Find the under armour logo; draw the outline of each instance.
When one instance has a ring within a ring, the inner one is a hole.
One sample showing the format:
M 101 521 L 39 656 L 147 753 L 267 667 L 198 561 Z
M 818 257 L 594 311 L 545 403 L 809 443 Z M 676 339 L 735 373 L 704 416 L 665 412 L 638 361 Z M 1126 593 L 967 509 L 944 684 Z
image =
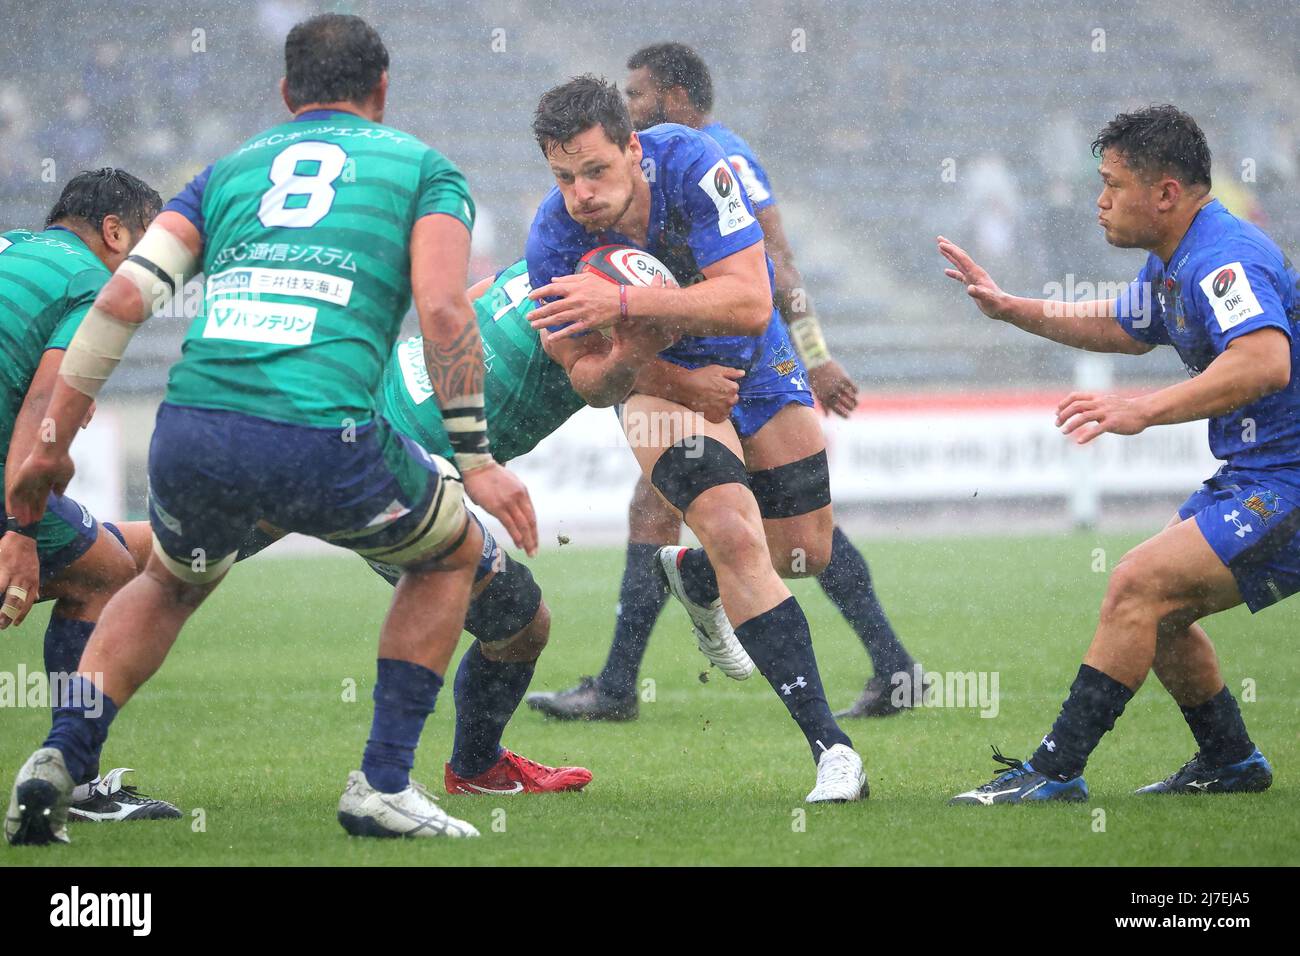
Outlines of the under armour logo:
M 783 695 L 787 696 L 791 695 L 792 691 L 797 688 L 804 688 L 808 686 L 804 676 L 800 675 L 793 684 L 781 684 L 781 690 Z
M 1249 524 L 1244 524 L 1239 518 L 1240 514 L 1240 510 L 1235 510 L 1229 514 L 1223 516 L 1225 523 L 1230 522 L 1236 525 L 1235 535 L 1240 538 L 1244 538 L 1246 534 L 1252 532 L 1254 528 Z
M 1045 736 L 1042 741 L 1042 745 L 1050 752 L 1055 752 L 1056 748 L 1055 741 L 1051 740 L 1049 736 Z

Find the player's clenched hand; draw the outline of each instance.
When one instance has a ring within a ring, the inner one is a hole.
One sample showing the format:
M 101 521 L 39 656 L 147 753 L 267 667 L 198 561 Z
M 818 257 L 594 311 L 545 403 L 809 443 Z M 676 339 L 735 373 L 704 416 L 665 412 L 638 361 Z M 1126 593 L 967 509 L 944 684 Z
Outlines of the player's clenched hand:
M 1109 432 L 1122 435 L 1134 435 L 1143 431 L 1151 423 L 1142 400 L 1115 395 L 1102 395 L 1092 392 L 1072 392 L 1058 406 L 1056 424 L 1067 435 L 1073 435 L 1073 441 L 1080 445 L 1086 444 L 1102 434 Z
M 0 539 L 0 629 L 21 625 L 27 614 L 39 597 L 39 562 L 35 540 L 11 531 Z
M 809 384 L 814 394 L 827 414 L 833 412 L 841 417 L 847 418 L 856 408 L 858 399 L 858 387 L 839 363 L 832 359 L 809 371 Z
M 937 237 L 939 251 L 954 267 L 945 270 L 945 275 L 964 284 L 967 292 L 985 315 L 997 319 L 1001 318 L 1005 307 L 1007 296 L 996 284 L 985 270 L 973 261 L 963 249 L 944 237 Z
M 521 547 L 530 558 L 537 554 L 538 534 L 534 509 L 527 489 L 520 479 L 498 463 L 494 463 L 463 473 L 466 492 L 472 500 L 500 521 L 510 535 L 516 547 Z
M 674 344 L 677 336 L 653 322 L 640 319 L 633 321 L 617 321 L 612 327 L 612 340 L 614 351 L 636 363 L 643 363 L 651 360 L 660 352 Z
M 8 494 L 8 508 L 22 525 L 34 524 L 43 517 L 48 496 L 51 491 L 61 495 L 75 473 L 75 466 L 71 457 L 67 452 L 46 452 L 47 445 L 38 444 L 20 466 Z
M 686 372 L 681 390 L 682 403 L 692 410 L 703 415 L 709 422 L 720 423 L 727 420 L 733 407 L 738 403 L 739 381 L 745 374 L 744 370 L 718 365 L 710 365 Z
M 551 283 L 531 292 L 528 296 L 535 301 L 548 298 L 556 300 L 542 305 L 530 314 L 529 319 L 533 328 L 538 329 L 569 323 L 566 327 L 553 333 L 556 339 L 610 327 L 620 316 L 619 286 L 596 274 L 587 273 L 557 277 Z

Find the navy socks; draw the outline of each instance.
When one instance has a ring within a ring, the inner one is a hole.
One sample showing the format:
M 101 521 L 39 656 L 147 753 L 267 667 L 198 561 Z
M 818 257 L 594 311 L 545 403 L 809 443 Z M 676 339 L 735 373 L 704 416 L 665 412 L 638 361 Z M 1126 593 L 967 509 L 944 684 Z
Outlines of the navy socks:
M 792 595 L 781 604 L 735 627 L 736 636 L 759 670 L 771 685 L 807 739 L 815 762 L 820 758 L 823 749 L 841 743 L 851 747 L 852 743 L 835 722 L 826 700 L 812 646 L 809 628 L 803 611 Z
M 663 586 L 653 563 L 660 546 L 655 544 L 628 543 L 626 561 L 619 597 L 613 642 L 605 666 L 597 680 L 600 689 L 611 696 L 622 698 L 633 696 L 637 677 L 650 635 L 667 599 L 667 591 Z
M 475 777 L 487 771 L 498 761 L 501 752 L 500 741 L 505 728 L 521 701 L 532 679 L 537 661 L 517 662 L 496 662 L 483 656 L 480 642 L 475 641 L 464 654 L 457 670 L 454 682 L 456 713 L 454 746 L 450 761 L 452 771 L 464 778 Z
M 69 675 L 76 672 L 83 651 L 95 627 L 95 622 L 85 621 L 54 615 L 49 619 L 44 638 L 44 663 L 47 673 Z
M 1210 766 L 1218 767 L 1244 760 L 1254 752 L 1255 746 L 1248 735 L 1236 700 L 1225 685 L 1216 695 L 1204 703 L 1192 708 L 1180 708 L 1196 740 L 1202 756 Z
M 111 724 L 118 711 L 116 704 L 89 680 L 81 676 L 74 676 L 62 683 L 59 704 L 53 708 L 52 729 L 42 746 L 56 748 L 63 754 L 68 770 L 75 784 L 82 784 L 94 779 L 98 771 L 99 755 Z
M 1082 774 L 1088 758 L 1106 732 L 1112 729 L 1134 692 L 1126 686 L 1100 671 L 1084 664 L 1080 668 L 1056 722 L 1030 760 L 1033 769 L 1062 781 L 1070 780 Z
M 888 680 L 896 673 L 911 672 L 914 661 L 899 642 L 875 593 L 866 560 L 837 525 L 833 531 L 830 563 L 817 579 L 824 592 L 852 627 L 862 641 L 871 659 L 875 675 Z
M 709 559 L 703 548 L 691 548 L 683 556 L 679 565 L 685 591 L 692 601 L 699 604 L 708 605 L 719 598 L 719 590 L 716 575 Z
M 371 733 L 365 749 L 361 768 L 371 786 L 382 792 L 395 793 L 407 788 L 417 745 L 427 717 L 433 710 L 443 679 L 432 670 L 411 662 L 381 658 L 377 662 L 377 679 L 373 693 L 374 711 Z

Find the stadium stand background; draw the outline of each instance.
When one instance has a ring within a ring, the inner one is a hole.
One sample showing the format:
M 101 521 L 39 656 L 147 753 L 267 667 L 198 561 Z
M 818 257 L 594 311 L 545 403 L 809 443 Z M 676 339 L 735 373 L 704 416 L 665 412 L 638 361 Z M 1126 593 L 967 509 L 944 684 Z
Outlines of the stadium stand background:
M 479 275 L 514 260 L 549 176 L 528 128 L 541 91 L 577 72 L 594 71 L 622 81 L 626 56 L 644 43 L 676 38 L 695 45 L 712 67 L 718 117 L 746 137 L 768 164 L 807 283 L 838 356 L 868 389 L 1058 385 L 1071 379 L 1072 354 L 979 320 L 959 289 L 943 276 L 932 238 L 940 232 L 963 242 L 1010 291 L 1043 295 L 1044 283 L 1124 282 L 1138 270 L 1141 254 L 1108 249 L 1095 222 L 1097 179 L 1088 144 L 1097 129 L 1120 109 L 1172 101 L 1199 118 L 1214 149 L 1215 189 L 1234 211 L 1257 220 L 1289 251 L 1300 237 L 1300 80 L 1293 40 L 1300 32 L 1300 4 L 1249 0 L 1139 4 L 1110 0 L 1071 4 L 914 0 L 898 4 L 762 0 L 746 3 L 663 0 L 634 9 L 612 2 L 324 3 L 272 0 L 166 5 L 132 1 L 78 4 L 56 15 L 40 0 L 8 0 L 0 45 L 0 228 L 39 225 L 63 182 L 80 168 L 120 164 L 170 196 L 209 161 L 286 115 L 277 92 L 284 34 L 295 21 L 324 9 L 359 13 L 376 25 L 390 48 L 392 84 L 387 120 L 438 147 L 467 173 L 480 210 L 474 270 Z M 137 339 L 109 394 L 149 409 L 158 399 L 187 322 L 163 317 Z M 1121 382 L 1164 381 L 1182 373 L 1171 349 L 1158 359 L 1117 359 L 1114 370 Z

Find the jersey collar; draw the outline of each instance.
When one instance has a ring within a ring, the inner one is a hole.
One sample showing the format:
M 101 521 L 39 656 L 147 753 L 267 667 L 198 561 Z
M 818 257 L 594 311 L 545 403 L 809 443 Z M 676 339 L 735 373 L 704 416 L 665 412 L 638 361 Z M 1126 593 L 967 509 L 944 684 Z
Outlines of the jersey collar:
M 64 226 L 58 225 L 52 225 L 46 227 L 42 232 L 49 233 L 47 232 L 58 231 L 65 233 L 66 237 L 61 237 L 61 241 L 68 241 L 84 248 L 89 252 L 89 247 L 81 237 L 74 231 Z
M 1172 266 L 1177 270 L 1177 265 L 1184 257 L 1184 250 L 1207 224 L 1219 213 L 1224 212 L 1225 208 L 1218 199 L 1214 199 L 1199 209 L 1167 263 L 1161 263 L 1163 271 Z
M 297 115 L 293 118 L 292 122 L 305 121 L 313 121 L 325 119 L 331 119 L 338 116 L 345 116 L 363 120 L 366 119 L 357 113 L 343 110 L 323 109 L 317 110 L 310 110 Z

